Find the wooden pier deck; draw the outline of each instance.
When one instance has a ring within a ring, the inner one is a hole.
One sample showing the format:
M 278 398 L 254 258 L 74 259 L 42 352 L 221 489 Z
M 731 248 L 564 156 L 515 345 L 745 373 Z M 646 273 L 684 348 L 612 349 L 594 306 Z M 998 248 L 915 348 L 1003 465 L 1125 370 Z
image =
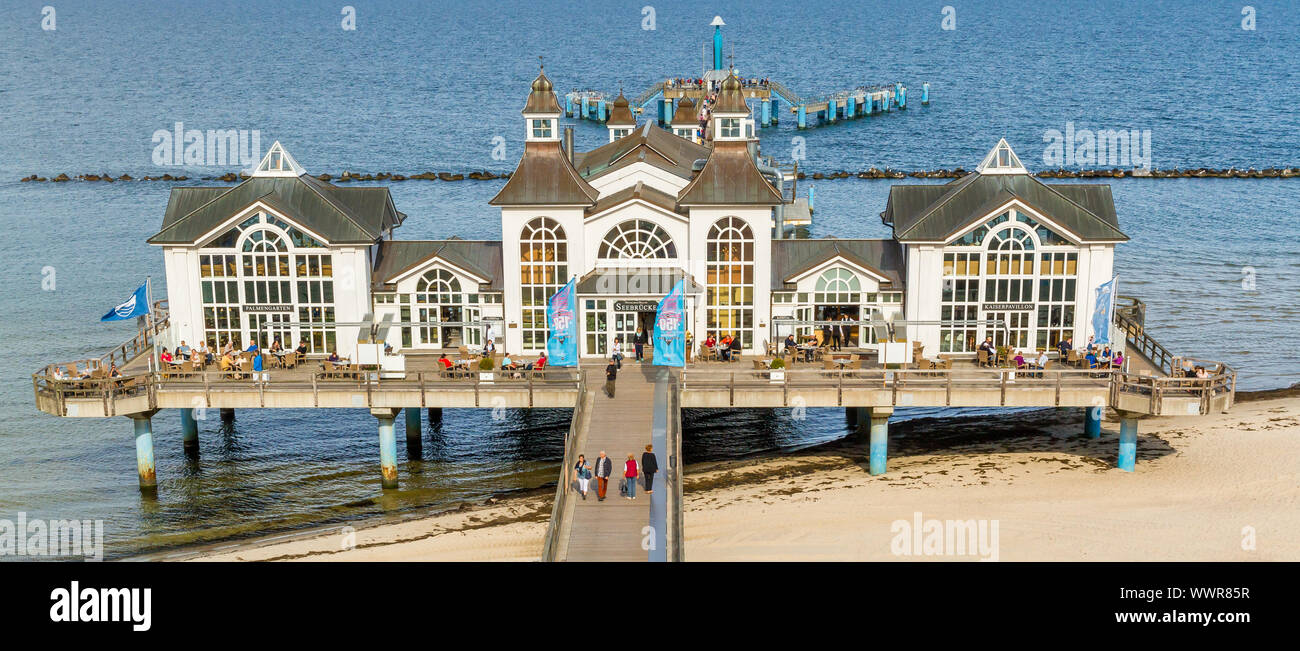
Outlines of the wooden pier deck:
M 614 399 L 605 395 L 603 366 L 588 368 L 588 374 L 592 379 L 585 392 L 587 412 L 574 430 L 576 437 L 563 469 L 561 484 L 568 493 L 563 506 L 549 525 L 556 531 L 556 543 L 550 561 L 607 561 L 640 562 L 667 559 L 665 539 L 670 521 L 666 516 L 669 488 L 663 480 L 668 469 L 666 432 L 663 426 L 667 407 L 668 369 L 627 360 L 618 376 Z M 642 453 L 646 444 L 654 444 L 660 469 L 655 478 L 655 492 L 648 494 L 643 490 L 644 484 L 638 478 L 636 497 L 630 500 L 620 496 L 618 489 L 628 454 L 632 454 L 640 467 Z M 572 484 L 576 454 L 581 453 L 593 467 L 601 450 L 611 459 L 613 469 L 606 501 L 598 501 L 596 481 L 593 477 L 587 499 L 583 499 Z

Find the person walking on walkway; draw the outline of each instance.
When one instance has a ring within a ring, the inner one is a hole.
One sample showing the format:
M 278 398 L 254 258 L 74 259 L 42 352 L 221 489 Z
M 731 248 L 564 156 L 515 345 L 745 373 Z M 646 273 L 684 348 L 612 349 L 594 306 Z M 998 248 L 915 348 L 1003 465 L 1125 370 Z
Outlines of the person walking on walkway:
M 630 500 L 635 499 L 636 485 L 636 481 L 638 474 L 638 467 L 633 454 L 629 453 L 625 463 L 624 484 L 626 487 L 626 498 Z
M 597 481 L 597 487 L 598 501 L 604 501 L 606 497 L 609 479 L 612 473 L 612 461 L 603 450 L 599 452 L 594 471 Z
M 646 445 L 641 460 L 641 468 L 646 494 L 652 494 L 654 477 L 658 470 L 657 460 L 655 455 L 652 450 L 652 445 Z
M 604 391 L 611 400 L 615 397 L 615 383 L 618 371 L 617 362 L 612 357 L 605 370 L 606 378 L 606 382 L 604 386 Z
M 574 468 L 574 477 L 577 481 L 583 501 L 586 499 L 589 488 L 589 484 L 592 474 L 591 469 L 585 459 L 585 455 L 580 454 Z

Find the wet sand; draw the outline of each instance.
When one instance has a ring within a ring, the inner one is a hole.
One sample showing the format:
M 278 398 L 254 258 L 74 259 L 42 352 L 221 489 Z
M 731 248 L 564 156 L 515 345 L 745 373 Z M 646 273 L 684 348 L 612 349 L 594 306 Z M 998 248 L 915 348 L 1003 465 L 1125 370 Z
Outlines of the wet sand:
M 1195 418 L 1154 418 L 1140 422 L 1136 473 L 1115 469 L 1119 422 L 1106 419 L 1100 440 L 1083 436 L 1081 409 L 1047 410 L 988 418 L 920 420 L 891 425 L 889 473 L 876 477 L 868 475 L 865 440 L 852 438 L 794 452 L 688 466 L 686 470 L 686 556 L 692 561 L 907 560 L 976 560 L 979 555 L 897 555 L 891 524 L 901 520 L 997 520 L 999 560 L 1300 560 L 1300 389 L 1241 394 L 1231 413 Z M 538 560 L 554 493 L 540 488 L 525 495 L 408 521 L 357 527 L 351 535 L 337 527 L 297 535 L 196 550 L 195 560 L 404 560 L 471 561 Z

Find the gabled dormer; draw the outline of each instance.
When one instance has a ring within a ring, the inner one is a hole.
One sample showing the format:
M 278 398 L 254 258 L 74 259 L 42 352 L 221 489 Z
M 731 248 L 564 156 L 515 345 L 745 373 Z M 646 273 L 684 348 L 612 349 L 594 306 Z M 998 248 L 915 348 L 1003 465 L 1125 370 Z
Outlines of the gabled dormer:
M 723 82 L 716 102 L 713 108 L 711 125 L 712 137 L 715 142 L 744 142 L 754 138 L 754 126 L 752 117 L 745 99 L 742 84 L 732 71 Z

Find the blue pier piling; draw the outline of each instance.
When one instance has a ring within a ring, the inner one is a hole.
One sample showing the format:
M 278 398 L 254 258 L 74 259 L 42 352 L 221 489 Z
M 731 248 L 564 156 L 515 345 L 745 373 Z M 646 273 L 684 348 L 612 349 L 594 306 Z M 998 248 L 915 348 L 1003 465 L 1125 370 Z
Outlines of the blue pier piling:
M 419 440 L 422 435 L 422 420 L 419 408 L 404 408 L 405 416 L 405 431 L 407 440 Z
M 851 119 L 856 117 L 856 111 L 857 107 L 856 98 L 853 96 L 848 96 L 845 112 L 845 119 Z
M 828 122 L 833 123 L 837 120 L 837 116 L 838 108 L 836 102 L 833 100 L 828 103 L 827 113 L 826 113 Z
M 779 124 L 779 100 L 777 96 L 773 95 L 770 98 L 771 109 L 770 114 L 770 119 L 772 124 Z
M 565 104 L 565 114 L 567 118 L 573 118 L 573 99 L 572 95 L 566 95 Z
M 1101 419 L 1103 407 L 1090 407 L 1084 409 L 1085 421 L 1085 434 L 1090 438 L 1099 438 L 1101 434 Z
M 929 89 L 930 87 L 929 82 L 924 82 L 922 88 L 922 95 L 921 102 L 923 106 L 928 105 L 929 103 Z
M 806 105 L 800 104 L 797 110 L 797 129 L 806 129 Z
M 606 107 L 606 103 L 603 99 L 598 101 L 597 110 L 597 120 L 602 123 L 607 121 Z
M 398 489 L 396 453 L 395 430 L 394 422 L 397 410 L 391 409 L 371 410 L 377 418 L 379 426 L 379 435 L 382 485 L 384 489 Z
M 765 99 L 762 101 L 761 114 L 761 126 L 765 128 L 770 126 L 771 123 L 772 103 L 770 99 Z
M 888 445 L 888 421 L 893 410 L 888 410 L 872 408 L 870 419 L 869 466 L 869 475 L 883 475 L 887 469 Z
M 137 466 L 141 492 L 156 492 L 156 475 L 151 418 L 153 412 L 144 413 L 131 415 L 133 422 L 137 456 Z
M 198 425 L 192 408 L 180 409 L 181 415 L 181 424 L 183 444 L 184 451 L 189 455 L 193 456 L 197 455 L 199 449 L 198 430 Z
M 589 119 L 589 98 L 584 95 L 581 99 L 581 111 L 578 119 Z
M 1138 422 L 1136 417 L 1122 415 L 1119 444 L 1118 465 L 1119 469 L 1129 472 L 1133 472 L 1135 468 Z
M 898 90 L 899 106 L 899 110 L 906 110 L 906 94 L 907 90 L 905 86 L 900 86 Z
M 808 190 L 808 204 L 810 216 L 815 210 L 815 186 L 810 184 Z

